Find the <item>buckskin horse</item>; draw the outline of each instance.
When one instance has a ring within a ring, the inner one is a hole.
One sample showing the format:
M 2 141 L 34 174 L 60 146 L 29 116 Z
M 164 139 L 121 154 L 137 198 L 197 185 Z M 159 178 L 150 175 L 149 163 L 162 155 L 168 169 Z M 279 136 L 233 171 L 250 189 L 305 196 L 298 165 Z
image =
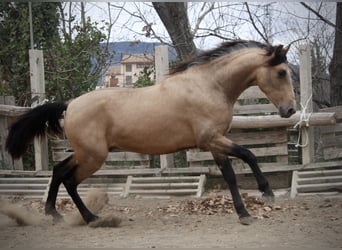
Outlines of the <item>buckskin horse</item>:
M 77 186 L 100 168 L 106 159 L 109 150 L 113 148 L 147 154 L 164 154 L 196 147 L 211 153 L 229 187 L 236 211 L 242 224 L 250 224 L 253 220 L 244 205 L 238 190 L 235 174 L 228 157 L 232 156 L 240 158 L 248 164 L 254 173 L 259 189 L 265 198 L 273 198 L 274 194 L 258 165 L 255 157 L 251 151 L 234 143 L 225 136 L 231 125 L 233 113 L 233 106 L 239 96 L 244 90 L 253 85 L 258 85 L 272 103 L 278 108 L 280 116 L 286 118 L 295 113 L 295 98 L 286 54 L 289 48 L 281 45 L 274 46 L 253 41 L 235 40 L 222 43 L 219 47 L 198 54 L 174 67 L 166 78 L 157 85 L 138 89 L 118 88 L 111 88 L 96 90 L 85 94 L 69 102 L 48 103 L 34 108 L 25 114 L 11 126 L 6 144 L 7 149 L 14 158 L 18 158 L 25 153 L 29 143 L 35 137 L 46 133 L 59 134 L 64 132 L 74 151 L 72 155 L 54 166 L 50 187 L 45 207 L 46 214 L 52 215 L 54 219 L 60 219 L 61 215 L 57 211 L 55 205 L 59 187 L 62 182 L 87 224 L 100 219 L 85 206 L 77 191 Z M 64 113 L 64 128 L 62 128 L 59 121 Z

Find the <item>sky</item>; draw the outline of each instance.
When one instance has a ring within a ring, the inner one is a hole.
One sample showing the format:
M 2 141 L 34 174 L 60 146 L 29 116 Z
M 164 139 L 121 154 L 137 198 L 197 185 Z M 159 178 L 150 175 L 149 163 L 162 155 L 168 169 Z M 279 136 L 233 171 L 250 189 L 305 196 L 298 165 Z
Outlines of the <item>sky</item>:
M 263 2 L 248 2 L 249 7 L 254 19 L 256 26 L 261 30 L 264 28 L 269 30 L 272 35 L 270 39 L 273 44 L 288 44 L 298 39 L 305 38 L 310 32 L 310 39 L 324 39 L 322 37 L 331 37 L 333 33 L 333 29 L 327 26 L 298 2 L 270 2 L 268 9 Z M 97 21 L 100 25 L 110 20 L 114 23 L 111 30 L 110 39 L 111 42 L 120 41 L 135 41 L 158 42 L 158 39 L 145 36 L 143 29 L 146 24 L 150 24 L 159 39 L 165 42 L 170 43 L 167 31 L 153 8 L 151 2 L 110 2 L 110 13 L 108 10 L 108 3 L 104 2 L 85 2 L 86 16 L 90 16 L 92 21 Z M 200 36 L 194 40 L 199 49 L 208 49 L 216 46 L 223 41 L 221 38 L 212 36 L 204 37 L 209 32 L 213 32 L 217 27 L 221 27 L 219 34 L 226 37 L 256 40 L 262 41 L 261 36 L 257 33 L 248 16 L 246 9 L 242 2 L 222 2 L 216 3 L 222 8 L 217 8 L 213 10 L 208 14 L 204 15 L 210 7 L 212 3 L 208 2 L 188 2 L 188 14 L 192 30 L 197 28 L 196 35 Z M 327 2 L 321 3 L 316 2 L 308 4 L 315 9 L 319 9 L 321 14 L 335 24 L 335 3 L 331 2 Z M 79 16 L 80 10 L 80 2 L 73 7 L 74 14 Z M 305 43 L 305 39 L 295 44 Z M 312 19 L 308 24 L 307 20 L 308 18 Z M 198 20 L 202 21 L 196 27 Z M 326 52 L 332 48 L 327 48 Z M 264 27 L 260 24 L 264 23 Z

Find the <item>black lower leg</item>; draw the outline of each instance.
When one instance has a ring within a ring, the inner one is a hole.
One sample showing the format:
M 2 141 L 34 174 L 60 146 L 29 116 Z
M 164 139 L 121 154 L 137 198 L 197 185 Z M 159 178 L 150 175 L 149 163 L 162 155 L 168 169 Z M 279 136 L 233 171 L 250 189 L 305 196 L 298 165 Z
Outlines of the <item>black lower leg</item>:
M 48 195 L 45 206 L 45 213 L 48 215 L 52 215 L 55 220 L 59 220 L 63 217 L 57 212 L 55 204 L 56 204 L 56 200 L 58 193 L 59 187 L 62 182 L 63 179 L 69 174 L 73 167 L 70 163 L 71 157 L 71 156 L 54 166 L 53 171 L 52 178 L 49 189 Z
M 45 206 L 45 213 L 48 215 L 52 215 L 54 219 L 58 220 L 62 218 L 62 217 L 57 211 L 55 206 L 56 204 L 56 200 L 58 192 L 59 187 L 61 183 L 62 182 L 58 179 L 54 178 L 54 176 L 53 175 L 51 182 L 49 191 Z
M 77 187 L 78 183 L 77 184 L 74 177 L 74 173 L 67 178 L 68 179 L 63 180 L 63 183 L 68 193 L 71 197 L 73 201 L 77 207 L 80 213 L 87 224 L 99 218 L 92 213 L 89 210 L 85 205 L 81 199 L 77 191 Z M 74 170 L 73 173 L 75 172 Z
M 274 196 L 274 195 L 271 189 L 268 181 L 263 174 L 260 169 L 258 165 L 257 160 L 254 154 L 249 150 L 236 144 L 234 144 L 234 145 L 229 153 L 229 155 L 237 157 L 241 159 L 249 165 L 257 181 L 259 190 L 266 196 Z
M 215 157 L 215 160 L 219 167 L 221 171 L 226 182 L 228 183 L 230 191 L 232 195 L 234 206 L 238 215 L 239 215 L 240 219 L 244 217 L 250 217 L 250 216 L 243 203 L 242 199 L 238 190 L 236 178 L 234 171 L 228 158 L 229 157 L 220 157 L 219 159 Z

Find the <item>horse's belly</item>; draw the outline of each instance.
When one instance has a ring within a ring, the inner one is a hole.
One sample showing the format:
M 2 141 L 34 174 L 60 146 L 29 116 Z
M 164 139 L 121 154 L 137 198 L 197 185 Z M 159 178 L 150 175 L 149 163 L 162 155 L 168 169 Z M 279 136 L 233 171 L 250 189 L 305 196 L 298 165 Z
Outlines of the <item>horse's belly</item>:
M 145 127 L 139 129 L 137 124 L 137 128 L 129 132 L 125 129 L 118 131 L 112 135 L 112 142 L 110 146 L 118 148 L 129 151 L 148 154 L 164 154 L 178 151 L 184 149 L 196 147 L 196 141 L 191 130 L 187 129 L 183 129 L 179 130 L 163 128 L 154 128 L 156 129 Z

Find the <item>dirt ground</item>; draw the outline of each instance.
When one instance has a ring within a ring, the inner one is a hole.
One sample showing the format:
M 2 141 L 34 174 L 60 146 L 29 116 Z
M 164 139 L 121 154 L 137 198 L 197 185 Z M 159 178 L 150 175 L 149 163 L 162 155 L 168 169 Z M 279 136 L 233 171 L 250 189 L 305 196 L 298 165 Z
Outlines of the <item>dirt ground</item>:
M 99 214 L 113 214 L 123 220 L 118 228 L 92 228 L 88 226 L 72 226 L 67 221 L 56 224 L 49 218 L 37 225 L 18 226 L 15 221 L 3 215 L 0 215 L 0 247 L 13 248 L 81 247 L 92 248 L 108 247 L 135 248 L 188 247 L 225 247 L 229 248 L 242 247 L 254 248 L 265 247 L 313 247 L 317 248 L 342 247 L 342 195 L 333 197 L 308 196 L 289 199 L 288 194 L 277 197 L 274 205 L 266 205 L 258 198 L 249 193 L 244 195 L 248 209 L 257 220 L 251 225 L 245 226 L 240 224 L 236 214 L 231 205 L 231 200 L 227 192 L 208 192 L 200 199 L 185 197 L 176 197 L 169 199 L 164 199 L 137 197 L 122 198 L 110 197 L 109 202 Z M 11 202 L 22 206 L 31 211 L 38 211 L 42 217 L 44 203 L 40 201 L 25 200 L 11 198 Z M 60 200 L 58 204 L 62 214 L 67 215 L 73 212 L 74 207 L 72 203 Z

